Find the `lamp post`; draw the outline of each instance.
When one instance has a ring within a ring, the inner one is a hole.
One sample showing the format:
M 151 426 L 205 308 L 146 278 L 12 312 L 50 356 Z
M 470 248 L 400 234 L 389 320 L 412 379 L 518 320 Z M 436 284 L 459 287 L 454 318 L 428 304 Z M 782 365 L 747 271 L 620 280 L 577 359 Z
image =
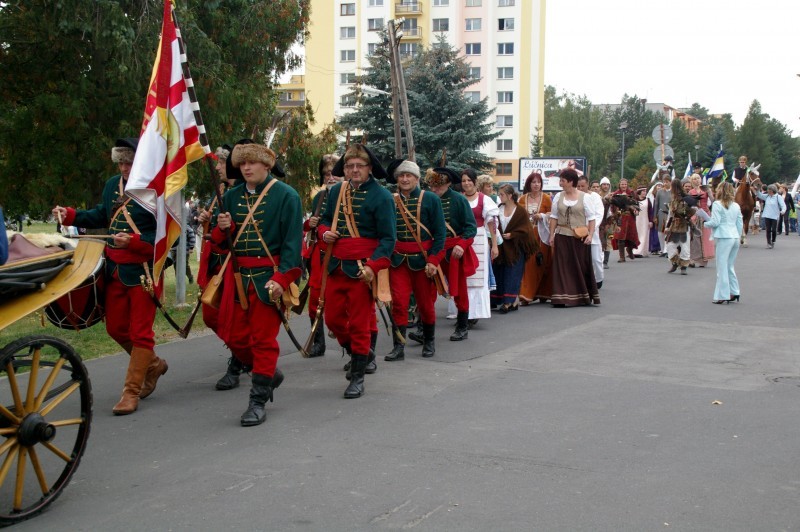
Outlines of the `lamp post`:
M 695 150 L 695 162 L 698 162 L 698 151 L 700 147 L 700 145 L 696 145 L 694 146 Z
M 621 157 L 621 179 L 624 179 L 624 168 L 625 146 L 625 131 L 628 126 L 628 122 L 624 121 L 620 123 L 619 128 L 621 130 L 622 134 Z

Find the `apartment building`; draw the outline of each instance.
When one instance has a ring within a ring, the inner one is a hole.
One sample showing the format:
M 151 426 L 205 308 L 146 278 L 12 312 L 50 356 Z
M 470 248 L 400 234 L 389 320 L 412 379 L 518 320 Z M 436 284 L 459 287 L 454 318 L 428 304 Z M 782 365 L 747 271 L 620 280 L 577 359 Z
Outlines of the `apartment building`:
M 435 41 L 442 34 L 451 45 L 461 50 L 479 82 L 469 88 L 466 96 L 478 100 L 488 97 L 489 107 L 495 109 L 495 128 L 503 134 L 481 150 L 494 159 L 497 166 L 496 181 L 518 181 L 519 157 L 529 156 L 530 141 L 543 120 L 544 93 L 543 78 L 544 70 L 545 0 L 311 0 L 310 36 L 305 44 L 304 96 L 315 110 L 318 128 L 349 112 L 356 103 L 348 95 L 352 90 L 355 79 L 368 65 L 367 57 L 379 45 L 381 28 L 391 19 L 404 19 L 400 53 L 409 58 Z

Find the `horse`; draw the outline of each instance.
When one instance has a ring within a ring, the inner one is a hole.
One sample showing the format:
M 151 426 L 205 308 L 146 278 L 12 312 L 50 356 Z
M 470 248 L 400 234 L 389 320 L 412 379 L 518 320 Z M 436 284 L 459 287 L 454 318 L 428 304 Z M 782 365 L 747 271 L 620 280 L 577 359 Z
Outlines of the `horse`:
M 743 219 L 743 232 L 740 238 L 740 244 L 747 248 L 747 236 L 751 217 L 754 211 L 756 198 L 752 190 L 752 186 L 760 186 L 761 182 L 759 178 L 751 179 L 751 172 L 747 172 L 744 178 L 740 180 L 736 188 L 734 200 L 740 207 Z

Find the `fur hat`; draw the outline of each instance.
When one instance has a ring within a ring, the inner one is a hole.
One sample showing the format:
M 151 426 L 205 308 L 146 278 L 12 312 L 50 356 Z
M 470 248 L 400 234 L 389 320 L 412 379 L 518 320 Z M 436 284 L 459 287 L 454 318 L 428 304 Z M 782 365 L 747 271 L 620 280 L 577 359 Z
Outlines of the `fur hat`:
M 403 173 L 409 173 L 415 176 L 419 179 L 422 176 L 418 165 L 414 162 L 402 159 L 395 159 L 386 167 L 387 175 L 387 183 L 394 184 L 397 182 L 397 176 Z
M 276 155 L 270 148 L 260 144 L 250 143 L 252 144 L 237 144 L 234 148 L 231 154 L 232 165 L 237 168 L 243 163 L 247 161 L 252 162 L 261 162 L 270 169 L 274 167 Z
M 329 169 L 333 174 L 333 169 L 336 165 L 340 158 L 337 154 L 324 154 L 319 163 L 319 185 L 324 187 L 325 181 L 325 174 Z
M 446 184 L 450 184 L 459 183 L 460 181 L 458 173 L 454 170 L 444 167 L 433 167 L 435 168 L 430 168 L 426 171 L 425 182 L 431 187 L 437 187 Z
M 114 147 L 112 147 L 111 158 L 114 163 L 123 163 L 132 164 L 134 159 L 135 152 L 138 146 L 139 138 L 122 138 L 116 140 Z
M 606 184 L 611 184 L 610 179 L 607 177 L 602 177 L 600 181 L 600 183 L 601 185 Z

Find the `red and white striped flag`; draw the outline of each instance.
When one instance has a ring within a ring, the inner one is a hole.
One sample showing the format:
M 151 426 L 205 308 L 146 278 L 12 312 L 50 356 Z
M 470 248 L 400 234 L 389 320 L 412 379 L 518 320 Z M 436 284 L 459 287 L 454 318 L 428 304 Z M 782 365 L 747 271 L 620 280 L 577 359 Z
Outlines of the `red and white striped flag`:
M 198 127 L 194 112 L 200 112 L 197 103 L 190 98 L 188 88 L 192 86 L 191 78 L 185 77 L 182 62 L 186 61 L 185 55 L 181 53 L 182 45 L 172 12 L 172 0 L 164 0 L 164 10 L 161 37 L 147 95 L 143 123 L 138 146 L 125 191 L 138 203 L 154 214 L 157 220 L 153 278 L 158 280 L 172 244 L 181 236 L 181 190 L 188 181 L 187 165 L 204 157 L 210 150 L 199 141 L 202 126 Z

